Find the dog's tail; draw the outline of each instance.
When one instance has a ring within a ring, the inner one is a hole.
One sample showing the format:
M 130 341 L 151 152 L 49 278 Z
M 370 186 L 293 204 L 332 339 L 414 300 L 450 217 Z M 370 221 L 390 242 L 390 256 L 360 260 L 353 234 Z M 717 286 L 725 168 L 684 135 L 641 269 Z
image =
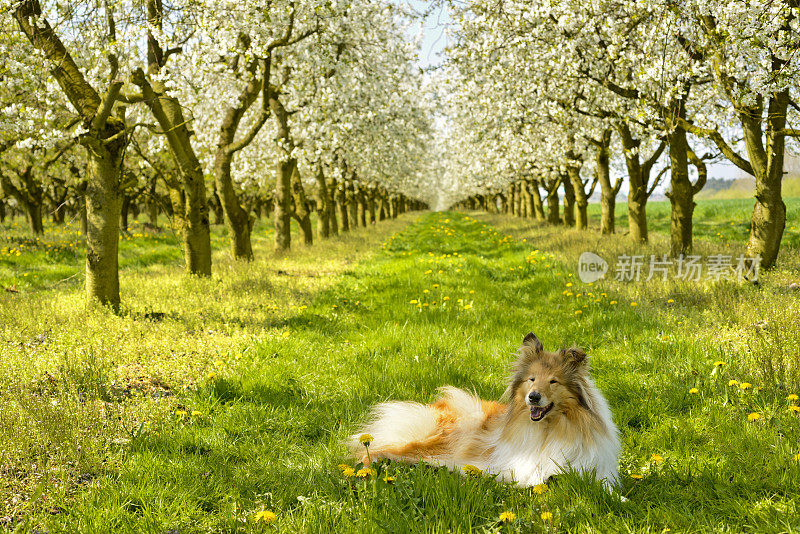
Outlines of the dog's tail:
M 426 405 L 415 402 L 404 402 L 392 401 L 379 404 L 374 407 L 367 421 L 358 431 L 350 437 L 348 444 L 353 454 L 357 457 L 364 455 L 365 449 L 359 438 L 365 434 L 371 435 L 370 450 L 377 457 L 409 456 L 399 452 L 410 445 L 434 441 L 441 443 L 451 435 L 479 423 L 484 415 L 480 399 L 475 396 L 457 388 L 447 386 L 440 389 L 440 397 L 433 405 Z

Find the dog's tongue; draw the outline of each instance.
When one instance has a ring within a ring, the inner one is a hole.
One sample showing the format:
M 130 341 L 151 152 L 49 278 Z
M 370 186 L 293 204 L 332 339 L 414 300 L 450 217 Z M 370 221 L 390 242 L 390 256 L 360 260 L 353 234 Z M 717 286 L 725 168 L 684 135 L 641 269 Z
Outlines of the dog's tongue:
M 535 421 L 536 421 L 540 420 L 543 416 L 545 411 L 545 407 L 531 407 L 531 419 Z

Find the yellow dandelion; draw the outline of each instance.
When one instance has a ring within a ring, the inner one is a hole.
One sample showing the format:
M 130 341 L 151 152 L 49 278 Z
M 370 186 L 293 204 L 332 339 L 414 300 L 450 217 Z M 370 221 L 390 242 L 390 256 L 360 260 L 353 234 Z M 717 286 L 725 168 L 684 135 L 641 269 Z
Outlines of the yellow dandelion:
M 211 379 L 215 377 L 216 375 L 216 373 L 214 372 L 210 372 L 209 374 L 208 372 L 207 378 Z
M 198 416 L 202 415 L 202 412 L 197 410 L 195 410 L 191 412 L 192 417 L 193 416 Z
M 346 478 L 350 478 L 354 476 L 355 472 L 354 468 L 350 467 L 346 468 L 342 470 L 342 475 Z
M 543 521 L 551 521 L 553 518 L 553 514 L 550 512 L 542 512 L 540 516 Z
M 540 495 L 544 494 L 547 490 L 548 488 L 546 484 L 536 484 L 538 485 L 534 485 L 532 489 L 535 494 Z
M 799 397 L 798 396 L 797 394 L 790 394 L 785 398 L 790 401 L 797 401 Z
M 577 310 L 573 313 L 576 315 L 581 315 L 583 313 L 582 310 Z
M 221 360 L 218 359 L 214 362 L 216 366 L 221 366 L 225 363 Z
M 726 365 L 726 362 L 722 361 L 715 361 L 713 365 L 716 367 L 722 367 Z
M 639 480 L 643 479 L 643 475 L 639 474 L 631 474 L 630 477 L 631 478 L 635 480 Z
M 629 304 L 631 305 L 629 306 L 634 307 L 638 306 L 637 302 L 634 301 Z
M 761 414 L 757 412 L 753 412 L 748 415 L 748 421 L 753 422 L 760 420 L 762 418 Z
M 698 388 L 691 388 L 689 391 L 690 394 L 695 394 L 699 393 L 699 392 Z
M 423 292 L 425 294 L 429 293 L 429 290 L 428 289 L 424 289 Z
M 410 304 L 417 304 L 418 302 L 419 301 L 415 299 L 411 299 L 413 300 L 410 300 Z
M 789 411 L 795 413 L 800 413 L 800 406 L 793 405 L 789 407 Z
M 369 468 L 361 468 L 356 472 L 356 476 L 363 479 L 367 478 L 370 476 L 375 476 L 377 472 L 373 469 Z
M 800 453 L 796 454 L 795 454 L 793 458 L 794 458 L 795 461 L 800 462 Z
M 263 522 L 269 524 L 273 523 L 277 518 L 276 514 L 271 511 L 266 511 L 262 510 L 256 514 L 255 518 L 256 522 Z
M 566 283 L 565 287 L 572 287 L 573 285 L 573 283 L 571 282 L 567 282 L 569 283 Z
M 742 382 L 739 387 L 743 390 L 746 390 L 751 388 L 752 386 L 751 384 L 747 382 Z
M 432 272 L 432 270 L 428 269 L 430 270 L 425 271 L 424 275 L 425 274 L 431 274 Z
M 348 469 L 352 469 L 350 468 L 352 467 L 346 464 L 339 464 L 337 467 L 343 472 Z
M 510 511 L 506 511 L 502 513 L 501 513 L 499 517 L 499 522 L 502 523 L 509 523 L 513 522 L 516 518 L 516 514 Z
M 387 476 L 383 478 L 383 481 L 388 484 L 394 483 L 396 481 L 396 477 L 392 476 Z
M 474 290 L 470 290 L 469 293 L 470 294 L 474 294 L 475 292 Z
M 450 299 L 450 297 L 449 296 L 445 296 L 444 298 L 443 296 L 443 301 L 449 301 Z
M 616 300 L 613 300 L 609 302 L 610 305 L 614 305 L 618 303 L 617 302 Z
M 660 463 L 664 461 L 664 458 L 659 454 L 654 453 L 651 458 L 653 462 Z
M 481 475 L 483 471 L 479 468 L 473 465 L 469 464 L 465 464 L 462 469 L 463 469 L 464 473 L 470 476 L 474 476 L 476 477 Z
M 667 303 L 674 303 L 674 299 L 669 299 L 668 298 Z
M 372 435 L 368 434 L 364 434 L 360 435 L 359 440 L 360 443 L 365 446 L 369 446 L 372 440 L 374 439 Z
M 736 386 L 740 383 L 736 380 L 732 380 L 734 379 L 730 380 L 729 379 L 728 386 Z
M 174 412 L 176 416 L 182 417 L 188 413 L 184 410 L 177 410 Z

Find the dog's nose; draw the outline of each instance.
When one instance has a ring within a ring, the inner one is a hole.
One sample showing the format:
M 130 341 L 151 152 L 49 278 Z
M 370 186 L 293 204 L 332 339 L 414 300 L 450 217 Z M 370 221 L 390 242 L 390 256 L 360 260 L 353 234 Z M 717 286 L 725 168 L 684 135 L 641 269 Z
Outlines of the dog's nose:
M 539 403 L 542 397 L 540 393 L 536 392 L 530 392 L 528 396 L 530 402 L 534 404 Z

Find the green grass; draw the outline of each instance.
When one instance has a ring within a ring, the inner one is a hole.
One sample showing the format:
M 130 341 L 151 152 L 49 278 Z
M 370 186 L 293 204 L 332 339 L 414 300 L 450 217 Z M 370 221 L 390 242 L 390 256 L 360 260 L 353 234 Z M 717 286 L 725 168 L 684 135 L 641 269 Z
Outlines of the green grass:
M 223 249 L 215 255 L 215 275 L 208 280 L 181 276 L 177 243 L 138 235 L 123 245 L 123 314 L 84 313 L 79 282 L 35 286 L 19 271 L 41 267 L 41 250 L 23 252 L 1 276 L 21 292 L 0 296 L 0 332 L 5 343 L 0 418 L 1 511 L 7 528 L 56 532 L 516 532 L 742 532 L 799 532 L 798 497 L 800 417 L 789 411 L 788 393 L 800 393 L 798 299 L 787 286 L 800 278 L 800 252 L 792 244 L 783 248 L 779 269 L 764 276 L 759 287 L 730 283 L 659 281 L 623 283 L 608 279 L 587 287 L 574 276 L 579 253 L 590 249 L 610 259 L 620 253 L 663 254 L 667 244 L 661 205 L 652 204 L 652 243 L 633 246 L 623 234 L 603 239 L 594 231 L 563 230 L 503 216 L 450 213 L 411 215 L 277 258 L 268 253 L 268 238 L 256 240 L 256 263 L 236 265 Z M 553 479 L 544 495 L 483 478 L 470 478 L 420 465 L 383 465 L 377 477 L 364 481 L 344 478 L 337 464 L 348 462 L 342 442 L 373 403 L 390 398 L 430 401 L 443 383 L 470 389 L 487 398 L 499 398 L 513 354 L 527 331 L 534 331 L 549 349 L 578 343 L 588 350 L 597 384 L 609 400 L 622 436 L 623 504 L 580 476 L 564 475 Z M 744 204 L 717 202 L 698 205 L 704 216 L 696 247 L 699 254 L 742 252 L 743 238 L 720 230 L 739 227 Z M 277 514 L 272 526 L 255 520 L 263 509 Z M 510 526 L 497 523 L 504 510 L 518 516 Z M 748 390 L 728 385 L 729 379 L 753 384 Z M 138 265 L 135 258 L 146 251 L 153 253 Z

